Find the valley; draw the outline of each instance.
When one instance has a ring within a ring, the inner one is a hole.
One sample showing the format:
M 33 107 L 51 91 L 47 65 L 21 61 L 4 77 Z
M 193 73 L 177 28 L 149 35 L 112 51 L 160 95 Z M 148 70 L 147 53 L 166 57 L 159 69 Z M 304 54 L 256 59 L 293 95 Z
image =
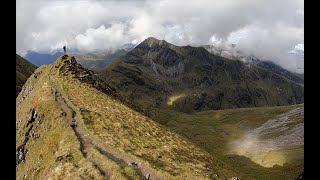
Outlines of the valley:
M 105 68 L 93 71 L 85 68 L 71 55 L 62 55 L 54 63 L 38 67 L 23 86 L 16 100 L 16 165 L 17 179 L 108 179 L 280 179 L 294 179 L 303 171 L 304 161 L 304 96 L 303 86 L 264 69 L 252 66 L 248 67 L 244 63 L 211 55 L 204 49 L 187 46 L 181 48 L 153 38 L 149 38 L 127 54 L 116 59 Z M 201 67 L 201 70 L 192 67 Z
M 111 179 L 138 179 L 142 176 L 154 179 L 207 179 L 218 173 L 221 177 L 245 176 L 191 143 L 187 139 L 168 130 L 164 127 L 124 105 L 119 101 L 97 90 L 93 84 L 82 83 L 76 78 L 94 78 L 87 70 L 80 68 L 72 57 L 62 56 L 53 65 L 39 67 L 35 73 L 43 72 L 36 78 L 31 76 L 17 99 L 17 143 L 18 151 L 26 130 L 30 132 L 27 137 L 28 141 L 23 144 L 22 158 L 17 155 L 17 175 L 18 179 L 28 176 L 33 179 L 68 177 L 91 177 L 95 179 L 101 179 L 105 176 Z M 31 107 L 38 113 L 32 129 L 28 130 L 29 123 L 26 118 Z M 74 128 L 73 121 L 77 123 Z M 49 135 L 56 132 L 56 135 Z
M 255 179 L 293 179 L 300 173 L 303 168 L 304 146 L 304 137 L 303 128 L 304 116 L 303 118 L 304 104 L 299 105 L 272 107 L 246 108 L 211 111 L 205 111 L 192 114 L 189 114 L 162 109 L 153 109 L 151 117 L 155 120 L 176 132 L 186 137 L 200 147 L 208 151 L 211 155 L 216 157 L 227 163 L 236 169 Z

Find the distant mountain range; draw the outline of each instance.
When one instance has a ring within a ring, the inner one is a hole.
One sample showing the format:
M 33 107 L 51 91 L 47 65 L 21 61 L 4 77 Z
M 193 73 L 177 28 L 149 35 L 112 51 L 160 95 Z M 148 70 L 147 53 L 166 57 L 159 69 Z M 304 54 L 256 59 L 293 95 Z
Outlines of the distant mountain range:
M 40 66 L 46 64 L 50 64 L 52 63 L 59 57 L 64 53 L 60 52 L 57 52 L 53 54 L 45 53 L 40 53 L 33 51 L 28 51 L 26 55 L 25 54 L 25 59 L 26 59 L 30 62 L 39 67 Z
M 67 53 L 76 57 L 78 62 L 84 67 L 88 69 L 102 68 L 112 61 L 116 58 L 124 55 L 136 46 L 136 44 L 128 43 L 123 45 L 117 49 L 113 50 L 97 51 L 98 52 L 87 53 L 81 52 L 77 49 L 71 49 L 67 50 Z M 53 63 L 56 59 L 62 55 L 63 53 L 55 49 L 54 53 L 43 53 L 32 51 L 28 51 L 24 58 L 28 60 L 28 61 L 38 66 L 40 66 L 44 64 L 49 64 Z
M 304 84 L 304 74 L 303 74 L 292 72 L 280 66 L 269 60 L 262 60 L 255 56 L 251 55 L 252 56 L 247 56 L 240 52 L 241 51 L 232 52 L 226 49 L 221 48 L 210 45 L 205 45 L 201 47 L 203 47 L 211 53 L 215 55 L 224 57 L 230 59 L 243 61 L 245 63 L 250 64 L 264 68 L 282 76 L 286 77 L 288 79 L 301 84 Z M 234 45 L 230 45 L 229 49 L 233 49 L 236 45 L 232 44 Z M 300 51 L 300 57 L 302 53 Z
M 204 47 L 176 46 L 163 40 L 158 40 L 154 38 L 148 38 L 125 55 L 115 60 L 105 68 L 97 71 L 98 75 L 115 88 L 124 96 L 132 102 L 143 108 L 153 107 L 162 108 L 167 108 L 185 112 L 189 112 L 216 109 L 223 109 L 249 107 L 285 105 L 300 103 L 304 102 L 304 91 L 303 86 L 286 78 L 279 73 L 274 72 L 276 68 L 265 65 L 263 68 L 259 66 L 253 65 L 236 60 L 232 60 L 210 53 Z
M 132 48 L 120 48 L 118 49 L 113 51 L 111 50 L 101 52 L 91 53 L 70 53 L 70 55 L 73 55 L 82 66 L 88 69 L 93 69 L 102 68 L 106 66 L 107 64 L 111 62 L 115 59 L 119 57 L 124 55 L 129 52 Z

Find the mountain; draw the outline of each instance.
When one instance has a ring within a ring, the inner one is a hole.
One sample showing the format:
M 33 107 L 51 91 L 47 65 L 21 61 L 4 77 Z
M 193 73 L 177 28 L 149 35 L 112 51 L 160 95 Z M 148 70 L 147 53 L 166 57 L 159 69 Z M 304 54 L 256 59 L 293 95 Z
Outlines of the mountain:
M 232 45 L 226 49 L 221 48 L 212 46 L 213 45 L 205 45 L 201 47 L 203 47 L 211 53 L 218 56 L 223 56 L 223 57 L 235 60 L 240 60 L 248 64 L 257 65 L 255 66 L 261 67 L 273 72 L 274 73 L 285 77 L 295 82 L 300 84 L 304 84 L 304 79 L 303 74 L 291 72 L 285 69 L 280 66 L 269 60 L 262 60 L 252 55 L 251 56 L 247 56 L 242 53 L 239 51 L 233 52 L 236 50 L 232 49 L 236 46 Z
M 33 64 L 29 62 L 25 59 L 17 54 L 16 55 L 16 97 L 19 94 L 23 86 L 27 80 L 33 73 L 37 67 Z
M 160 40 L 150 37 L 145 40 L 125 55 L 115 60 L 105 68 L 96 71 L 99 76 L 118 91 L 124 97 L 134 104 L 144 109 L 155 107 L 156 108 L 172 109 L 177 111 L 190 113 L 198 111 L 236 108 L 285 105 L 302 103 L 304 100 L 304 90 L 303 86 L 292 81 L 269 70 L 254 65 L 246 64 L 241 61 L 236 61 L 212 54 L 202 47 L 178 46 L 169 43 L 164 40 Z
M 84 68 L 78 63 L 73 56 L 62 55 L 52 64 L 40 66 L 35 72 L 36 76 L 30 76 L 16 100 L 16 179 L 23 179 L 210 179 L 217 177 L 226 178 L 237 177 L 241 179 L 252 179 L 197 146 L 184 137 L 175 133 L 141 113 L 135 110 L 134 106 L 123 101 L 116 90 L 100 79 L 91 71 Z
M 115 59 L 119 57 L 124 55 L 129 52 L 132 48 L 128 48 L 124 47 L 125 48 L 120 48 L 116 50 L 113 51 L 111 50 L 101 52 L 91 53 L 72 53 L 69 55 L 73 55 L 82 66 L 88 69 L 93 69 L 102 68 L 106 66 L 107 64 L 111 62 Z
M 50 64 L 54 62 L 57 58 L 63 54 L 62 52 L 57 52 L 54 54 L 43 53 L 39 53 L 34 51 L 28 51 L 26 55 L 25 54 L 25 59 L 39 67 L 40 66 L 46 64 Z

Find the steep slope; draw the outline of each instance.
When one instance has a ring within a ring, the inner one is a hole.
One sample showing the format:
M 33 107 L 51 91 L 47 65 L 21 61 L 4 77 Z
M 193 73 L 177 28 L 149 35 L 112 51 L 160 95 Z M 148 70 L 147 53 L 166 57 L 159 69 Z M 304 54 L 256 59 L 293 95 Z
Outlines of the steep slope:
M 246 107 L 285 105 L 300 103 L 304 101 L 304 90 L 302 86 L 268 70 L 259 67 L 248 65 L 240 61 L 235 61 L 211 54 L 202 47 L 180 46 L 175 46 L 163 40 L 158 40 L 154 38 L 148 38 L 124 56 L 119 58 L 102 70 L 97 71 L 98 75 L 101 77 L 130 101 L 145 109 L 151 107 L 171 109 L 190 113 L 196 111 L 215 109 L 224 109 Z
M 22 87 L 27 80 L 33 73 L 37 67 L 23 58 L 17 54 L 16 55 L 16 97 L 19 94 L 22 88 Z
M 101 179 L 105 178 L 112 179 L 211 179 L 218 173 L 220 178 L 234 176 L 249 179 L 226 164 L 210 155 L 181 136 L 174 133 L 147 117 L 137 112 L 117 99 L 117 93 L 97 78 L 92 72 L 85 69 L 75 61 L 74 57 L 63 55 L 54 64 L 42 66 L 35 71 L 36 76 L 31 76 L 23 87 L 22 91 L 16 100 L 16 141 L 16 165 L 17 179 Z

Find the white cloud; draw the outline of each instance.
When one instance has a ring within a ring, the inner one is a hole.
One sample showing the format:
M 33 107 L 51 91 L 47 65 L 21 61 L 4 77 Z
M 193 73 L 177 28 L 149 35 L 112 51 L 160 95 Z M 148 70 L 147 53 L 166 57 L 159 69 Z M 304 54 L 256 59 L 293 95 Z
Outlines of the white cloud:
M 199 0 L 195 1 L 175 0 L 164 0 L 160 1 L 148 0 L 139 0 L 133 1 L 125 0 L 115 1 L 111 0 L 99 1 L 94 0 L 80 1 L 17 0 L 17 28 L 16 32 L 17 46 L 17 53 L 22 53 L 28 50 L 43 51 L 51 51 L 65 44 L 71 48 L 78 48 L 83 51 L 92 51 L 112 48 L 130 42 L 138 43 L 150 36 L 165 40 L 178 45 L 196 45 L 226 43 L 238 43 L 237 47 L 249 54 L 253 54 L 275 58 L 277 63 L 289 68 L 292 58 L 284 55 L 296 45 L 304 43 L 304 0 L 285 0 L 281 1 L 273 0 L 264 1 L 254 0 Z M 286 63 L 279 63 L 281 61 Z

